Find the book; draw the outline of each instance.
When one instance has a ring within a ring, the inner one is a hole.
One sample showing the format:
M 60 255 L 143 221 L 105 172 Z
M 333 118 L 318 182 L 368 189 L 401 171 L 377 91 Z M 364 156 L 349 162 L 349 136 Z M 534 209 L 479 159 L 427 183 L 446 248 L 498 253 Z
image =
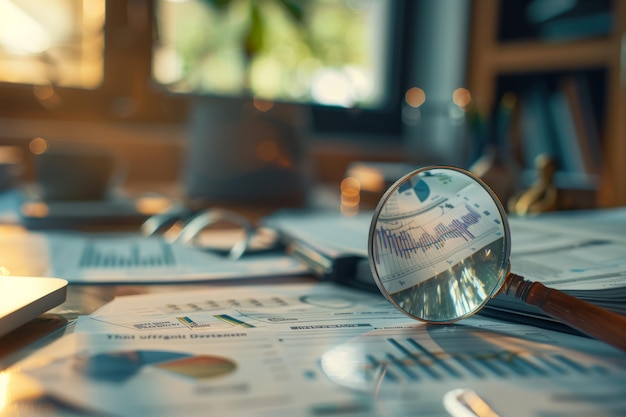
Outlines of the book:
M 567 97 L 561 88 L 556 88 L 550 95 L 548 99 L 548 107 L 554 128 L 554 135 L 557 142 L 559 157 L 560 167 L 563 171 L 582 174 L 587 172 L 587 168 L 585 164 L 585 157 L 581 148 L 576 125 L 575 119 L 571 111 L 570 104 Z
M 567 101 L 567 107 L 569 111 L 575 132 L 575 137 L 580 154 L 582 158 L 582 167 L 584 172 L 590 175 L 596 175 L 599 173 L 601 161 L 600 140 L 599 130 L 592 106 L 588 82 L 587 78 L 582 74 L 572 74 L 563 77 L 560 81 L 559 86 L 560 90 Z
M 541 80 L 533 82 L 521 98 L 522 103 L 520 116 L 521 144 L 520 144 L 523 168 L 534 171 L 536 158 L 540 155 L 545 155 L 554 159 L 558 159 L 558 154 L 557 145 L 553 138 L 554 137 L 552 124 L 548 107 L 548 102 L 549 90 L 547 84 Z
M 611 0 L 590 0 L 556 1 L 534 0 L 528 3 L 525 14 L 529 22 L 534 28 L 542 39 L 552 41 L 568 41 L 609 35 L 613 28 L 614 18 L 611 12 Z

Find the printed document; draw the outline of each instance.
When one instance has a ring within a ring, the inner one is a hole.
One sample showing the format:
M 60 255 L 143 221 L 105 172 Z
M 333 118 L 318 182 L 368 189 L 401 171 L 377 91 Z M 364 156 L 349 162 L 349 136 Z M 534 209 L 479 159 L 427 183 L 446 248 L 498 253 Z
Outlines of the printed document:
M 148 237 L 130 233 L 126 234 L 118 233 L 111 234 L 72 232 L 49 232 L 4 236 L 0 236 L 0 261 L 15 275 L 44 275 L 61 277 L 72 283 L 140 283 L 185 282 L 247 278 L 292 276 L 304 274 L 309 270 L 297 260 L 281 252 L 274 252 L 245 256 L 236 260 L 220 254 L 177 243 L 171 243 L 158 236 Z
M 189 416 L 226 413 L 236 416 L 448 416 L 444 399 L 460 388 L 470 389 L 500 415 L 530 416 L 547 415 L 624 415 L 626 411 L 626 354 L 600 342 L 582 337 L 474 317 L 451 325 L 426 325 L 403 315 L 380 296 L 327 282 L 219 288 L 196 292 L 119 297 L 90 316 L 79 317 L 74 333 L 62 338 L 18 364 L 19 369 L 36 379 L 48 393 L 74 406 L 114 415 Z

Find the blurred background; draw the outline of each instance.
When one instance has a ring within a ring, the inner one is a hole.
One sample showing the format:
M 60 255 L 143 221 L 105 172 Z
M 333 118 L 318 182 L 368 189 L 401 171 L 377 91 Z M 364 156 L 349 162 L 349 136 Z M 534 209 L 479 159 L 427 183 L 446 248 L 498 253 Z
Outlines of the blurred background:
M 42 200 L 95 200 L 111 198 L 107 186 L 142 193 L 167 193 L 208 205 L 235 204 L 306 206 L 326 204 L 350 214 L 372 207 L 387 185 L 416 166 L 445 163 L 471 169 L 492 186 L 509 210 L 519 212 L 620 206 L 626 204 L 626 116 L 625 111 L 626 3 L 615 0 L 147 0 L 0 0 L 0 182 L 4 189 L 35 183 Z M 521 204 L 531 197 L 541 204 Z

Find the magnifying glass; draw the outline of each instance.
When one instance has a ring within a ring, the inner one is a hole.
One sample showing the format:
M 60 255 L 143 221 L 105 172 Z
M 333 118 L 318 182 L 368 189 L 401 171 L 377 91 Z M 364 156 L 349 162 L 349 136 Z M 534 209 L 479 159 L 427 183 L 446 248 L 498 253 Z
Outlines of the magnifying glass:
M 401 178 L 387 190 L 376 208 L 369 231 L 368 251 L 370 265 L 375 281 L 381 292 L 395 307 L 413 318 L 430 323 L 451 323 L 472 315 L 482 309 L 489 300 L 501 292 L 534 306 L 550 316 L 584 333 L 626 351 L 626 317 L 611 312 L 510 272 L 510 230 L 505 210 L 495 193 L 481 180 L 470 172 L 456 167 L 434 166 L 416 170 Z

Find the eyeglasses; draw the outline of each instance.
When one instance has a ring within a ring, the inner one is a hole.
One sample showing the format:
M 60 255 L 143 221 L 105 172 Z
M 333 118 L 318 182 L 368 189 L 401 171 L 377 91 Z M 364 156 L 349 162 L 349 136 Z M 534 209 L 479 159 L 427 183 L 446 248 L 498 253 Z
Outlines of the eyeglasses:
M 181 202 L 173 204 L 161 212 L 148 218 L 141 226 L 140 230 L 143 235 L 148 236 L 161 235 L 171 243 L 180 243 L 193 246 L 197 248 L 221 254 L 235 260 L 245 255 L 255 254 L 278 250 L 281 246 L 276 231 L 269 228 L 256 225 L 245 217 L 232 211 L 216 208 L 197 210 L 192 209 Z

